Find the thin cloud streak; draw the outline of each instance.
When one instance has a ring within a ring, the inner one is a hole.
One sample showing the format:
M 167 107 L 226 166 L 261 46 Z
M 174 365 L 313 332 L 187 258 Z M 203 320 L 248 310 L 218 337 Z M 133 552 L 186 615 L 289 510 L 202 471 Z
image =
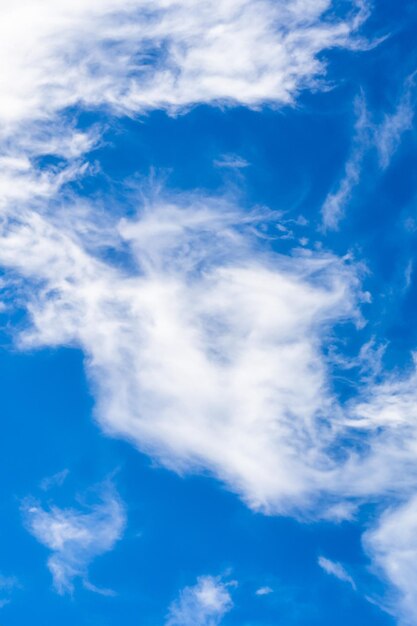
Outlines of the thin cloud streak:
M 348 573 L 341 563 L 333 561 L 321 555 L 318 560 L 319 566 L 328 574 L 340 580 L 340 581 L 348 583 L 356 591 L 356 585 L 352 577 Z
M 74 344 L 85 351 L 87 371 L 97 397 L 96 417 L 106 432 L 126 438 L 176 472 L 208 469 L 253 507 L 277 513 L 304 506 L 313 494 L 325 489 L 335 467 L 325 452 L 337 432 L 338 409 L 329 387 L 329 373 L 321 349 L 322 340 L 336 321 L 360 321 L 356 309 L 360 286 L 354 268 L 330 255 L 305 252 L 289 257 L 263 251 L 256 233 L 257 215 L 251 217 L 219 198 L 215 199 L 184 196 L 175 204 L 164 198 L 144 209 L 135 220 L 122 220 L 118 225 L 119 245 L 130 254 L 137 272 L 124 273 L 94 255 L 81 240 L 88 228 L 83 220 L 83 233 L 77 233 L 59 217 L 59 227 L 39 214 L 25 215 L 25 222 L 4 223 L 1 237 L 0 262 L 24 278 L 23 287 L 29 298 L 27 305 L 33 324 L 20 338 L 21 347 Z
M 327 195 L 322 208 L 322 223 L 325 230 L 337 230 L 356 188 L 361 182 L 364 159 L 372 150 L 376 151 L 379 167 L 383 170 L 387 169 L 401 144 L 404 134 L 412 128 L 414 117 L 415 99 L 414 95 L 415 87 L 415 74 L 412 74 L 406 81 L 400 98 L 393 111 L 385 114 L 379 124 L 373 120 L 369 111 L 363 94 L 355 100 L 355 108 L 356 118 L 351 153 L 346 163 L 344 173 L 336 188 Z

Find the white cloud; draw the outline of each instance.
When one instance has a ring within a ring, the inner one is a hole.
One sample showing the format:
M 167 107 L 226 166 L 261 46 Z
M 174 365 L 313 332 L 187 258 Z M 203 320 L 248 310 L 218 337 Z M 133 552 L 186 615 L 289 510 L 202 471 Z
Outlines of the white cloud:
M 356 119 L 351 152 L 346 164 L 344 173 L 336 188 L 328 194 L 322 208 L 323 226 L 327 229 L 337 229 L 347 207 L 351 199 L 355 188 L 361 180 L 364 159 L 371 149 L 376 151 L 380 167 L 384 170 L 388 167 L 402 140 L 404 133 L 412 128 L 415 104 L 414 99 L 415 73 L 406 80 L 400 97 L 393 111 L 385 113 L 381 121 L 377 123 L 372 119 L 363 95 L 355 100 Z
M 330 192 L 327 196 L 323 205 L 322 210 L 323 224 L 326 229 L 337 229 L 339 223 L 343 217 L 345 209 L 351 198 L 353 190 L 360 180 L 363 159 L 370 145 L 370 125 L 369 116 L 364 99 L 361 97 L 356 99 L 355 104 L 356 119 L 353 138 L 352 151 L 346 163 L 344 174 L 335 190 Z
M 213 161 L 214 165 L 219 168 L 243 169 L 249 166 L 249 162 L 235 154 L 225 154 L 220 158 Z
M 377 602 L 410 626 L 416 623 L 417 615 L 417 604 L 415 590 L 417 575 L 417 543 L 415 539 L 417 527 L 417 462 L 417 373 L 415 367 L 416 355 L 409 373 L 386 375 L 383 382 L 368 385 L 364 392 L 361 402 L 355 402 L 356 427 L 368 433 L 374 432 L 370 440 L 371 451 L 368 460 L 368 467 L 363 468 L 363 488 L 369 493 L 370 481 L 381 492 L 384 484 L 389 504 L 388 508 L 371 526 L 364 537 L 364 545 L 373 562 L 374 570 L 392 587 L 387 597 Z M 387 498 L 382 504 L 387 507 Z
M 273 593 L 273 589 L 267 585 L 256 590 L 256 595 L 261 596 L 268 595 L 272 593 Z
M 140 212 L 137 219 L 116 223 L 82 201 L 64 196 L 63 185 L 88 171 L 82 157 L 102 140 L 99 127 L 78 132 L 66 112 L 69 106 L 108 107 L 115 114 L 140 115 L 158 107 L 174 114 L 198 103 L 241 104 L 251 107 L 292 104 L 303 88 L 317 88 L 326 72 L 322 52 L 334 46 L 356 47 L 355 32 L 367 15 L 365 8 L 339 21 L 329 18 L 330 0 L 294 0 L 290 3 L 271 0 L 158 0 L 151 5 L 143 0 L 16 0 L 0 6 L 0 56 L 9 60 L 0 69 L 2 152 L 0 156 L 0 263 L 20 279 L 18 304 L 26 303 L 32 325 L 19 339 L 21 347 L 72 344 L 84 350 L 86 370 L 97 400 L 96 415 L 105 432 L 126 438 L 165 465 L 179 472 L 209 470 L 254 508 L 277 513 L 314 514 L 335 519 L 352 517 L 357 502 L 396 491 L 410 498 L 417 485 L 416 442 L 413 425 L 416 402 L 411 383 L 391 381 L 368 389 L 345 412 L 333 395 L 330 365 L 323 351 L 336 324 L 356 317 L 360 289 L 354 268 L 334 256 L 306 251 L 289 257 L 260 250 L 256 235 L 256 220 L 224 200 L 197 197 L 163 198 Z M 58 591 L 70 590 L 75 576 L 96 591 L 86 577 L 89 561 L 112 547 L 124 528 L 124 511 L 114 493 L 88 512 L 29 504 L 25 511 L 27 528 L 53 552 L 48 562 Z M 171 621 L 191 607 L 198 625 L 217 625 L 231 598 L 221 582 L 207 576 L 185 591 L 171 612 Z M 369 129 L 365 106 L 359 112 L 355 145 L 340 186 L 329 197 L 323 210 L 325 226 L 335 228 L 358 180 Z M 407 97 L 374 133 L 381 166 L 385 168 L 411 118 Z M 127 254 L 130 268 L 115 267 L 101 254 L 106 245 Z M 49 154 L 64 157 L 65 164 L 44 169 L 36 167 L 36 157 Z M 375 558 L 407 599 L 409 594 L 402 577 L 394 575 L 375 549 Z M 246 166 L 229 155 L 220 166 Z M 365 443 L 351 450 L 349 441 Z M 385 553 L 397 549 L 389 541 Z
M 8 576 L 0 575 L 0 608 L 2 608 L 11 602 L 12 596 L 12 592 L 16 589 L 20 587 L 20 585 L 16 577 L 12 576 Z
M 326 67 L 319 56 L 322 51 L 335 46 L 358 46 L 352 35 L 366 16 L 366 8 L 353 8 L 351 16 L 338 20 L 323 16 L 331 7 L 331 0 L 293 0 L 288 3 L 263 0 L 157 0 L 150 4 L 144 0 L 59 0 L 18 0 L 0 3 L 0 57 L 9 60 L 0 67 L 0 116 L 3 128 L 25 120 L 43 120 L 72 105 L 97 106 L 108 105 L 116 110 L 132 113 L 157 108 L 174 110 L 201 102 L 235 102 L 254 107 L 266 102 L 290 104 L 301 88 L 314 86 Z
M 21 277 L 19 301 L 25 296 L 32 323 L 20 338 L 21 347 L 69 344 L 79 346 L 86 355 L 86 370 L 97 400 L 96 416 L 106 433 L 124 437 L 168 467 L 179 472 L 208 470 L 253 507 L 271 513 L 307 514 L 338 520 L 353 517 L 357 503 L 398 493 L 401 498 L 413 497 L 417 484 L 416 387 L 414 375 L 377 384 L 370 380 L 349 406 L 342 408 L 331 392 L 331 369 L 321 347 L 329 342 L 334 324 L 349 319 L 359 321 L 355 309 L 361 293 L 354 266 L 333 256 L 305 251 L 287 257 L 267 250 L 257 236 L 258 221 L 274 219 L 274 215 L 249 215 L 225 199 L 194 196 L 161 197 L 139 211 L 137 218 L 110 224 L 102 222 L 92 207 L 78 220 L 53 206 L 55 213 L 27 209 L 10 221 L 4 220 L 0 230 L 0 262 Z M 49 562 L 58 590 L 70 589 L 74 575 L 85 579 L 89 559 L 104 550 L 87 531 L 87 552 L 72 552 L 72 539 L 59 550 L 52 542 L 50 531 L 32 530 L 54 552 Z M 68 521 L 70 533 L 87 519 L 96 524 L 94 516 L 54 509 L 48 512 L 36 505 L 31 515 L 42 524 Z M 101 246 L 109 243 L 109 231 L 112 245 L 130 259 L 125 268 L 117 268 L 101 256 Z
M 178 600 L 172 603 L 165 626 L 219 626 L 223 617 L 233 606 L 231 596 L 227 585 L 222 582 L 220 578 L 209 576 L 203 576 L 197 579 L 197 584 L 192 587 L 187 587 L 181 591 L 180 595 Z
M 51 572 L 56 591 L 61 594 L 72 591 L 74 578 L 81 578 L 86 587 L 95 591 L 100 591 L 88 581 L 88 566 L 94 558 L 112 549 L 114 545 L 121 536 L 125 525 L 125 514 L 123 505 L 120 499 L 111 487 L 106 486 L 101 495 L 100 503 L 83 509 L 62 509 L 55 506 L 45 509 L 36 501 L 27 501 L 23 507 L 24 521 L 28 530 L 35 538 L 53 553 L 48 560 L 48 567 Z
M 386 609 L 400 617 L 400 622 L 412 626 L 417 622 L 417 600 L 415 591 L 417 576 L 417 497 L 413 496 L 409 501 L 396 508 L 388 509 L 379 520 L 374 528 L 368 531 L 364 537 L 364 545 L 372 559 L 376 571 L 392 586 L 392 594 L 384 600 Z
M 27 279 L 27 305 L 34 325 L 20 339 L 23 346 L 76 344 L 86 354 L 86 368 L 97 399 L 96 415 L 105 432 L 128 439 L 167 466 L 178 471 L 209 470 L 253 507 L 282 513 L 306 505 L 315 494 L 330 489 L 337 466 L 325 452 L 338 432 L 338 408 L 329 387 L 329 374 L 321 344 L 335 322 L 358 318 L 355 310 L 359 289 L 354 269 L 331 255 L 300 252 L 291 257 L 262 251 L 256 233 L 256 219 L 220 198 L 214 199 L 185 196 L 173 203 L 163 198 L 141 212 L 136 220 L 123 220 L 119 225 L 119 247 L 131 255 L 131 271 L 117 269 L 99 257 L 89 241 L 82 241 L 88 226 L 85 220 L 80 233 L 59 214 L 58 225 L 36 213 L 25 215 L 25 221 L 4 223 L 1 232 L 0 262 Z
M 356 589 L 356 585 L 353 579 L 339 562 L 336 562 L 326 558 L 324 556 L 320 556 L 318 560 L 319 565 L 327 574 L 331 575 L 344 582 L 350 584 L 353 589 Z
M 399 488 L 411 492 L 417 484 L 416 471 L 400 481 L 401 469 L 412 460 L 414 440 L 410 435 L 409 415 L 402 409 L 403 431 L 394 419 L 379 428 L 389 405 L 389 384 L 368 387 L 345 411 L 331 391 L 331 366 L 322 350 L 335 324 L 348 320 L 360 322 L 355 309 L 361 296 L 355 268 L 334 256 L 306 251 L 287 257 L 267 250 L 256 234 L 261 215 L 248 215 L 226 200 L 188 195 L 170 199 L 161 197 L 140 211 L 137 218 L 102 227 L 94 211 L 79 223 L 60 211 L 56 216 L 27 211 L 23 220 L 4 221 L 0 230 L 0 262 L 23 278 L 18 299 L 25 297 L 32 324 L 20 338 L 21 347 L 74 344 L 84 350 L 86 369 L 97 400 L 96 417 L 107 433 L 127 439 L 166 466 L 177 471 L 209 471 L 254 508 L 273 513 L 307 514 L 336 519 L 351 518 L 356 502 Z M 113 232 L 113 245 L 129 259 L 126 269 L 117 268 L 100 256 L 101 244 L 108 245 L 108 231 Z
M 399 147 L 404 133 L 412 128 L 414 116 L 415 100 L 413 96 L 415 79 L 414 74 L 406 80 L 404 89 L 400 99 L 393 113 L 385 115 L 383 120 L 375 132 L 375 138 L 380 164 L 382 168 L 386 168 L 391 161 L 393 155 Z

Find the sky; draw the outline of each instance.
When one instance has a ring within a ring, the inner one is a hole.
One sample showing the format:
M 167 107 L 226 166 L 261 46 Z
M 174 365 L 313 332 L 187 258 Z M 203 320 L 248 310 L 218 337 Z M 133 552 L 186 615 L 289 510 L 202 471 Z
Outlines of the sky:
M 415 626 L 417 622 L 417 278 L 417 123 L 414 113 L 417 96 L 417 8 L 413 0 L 152 0 L 2 0 L 0 7 L 0 471 L 0 623 L 5 626 L 74 626 Z

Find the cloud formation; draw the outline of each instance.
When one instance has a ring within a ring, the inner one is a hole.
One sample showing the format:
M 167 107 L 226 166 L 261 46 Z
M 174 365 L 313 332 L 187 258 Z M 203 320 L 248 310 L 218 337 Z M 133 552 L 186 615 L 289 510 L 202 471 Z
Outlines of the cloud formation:
M 22 286 L 33 325 L 20 338 L 21 346 L 78 345 L 86 354 L 86 367 L 97 398 L 96 418 L 109 434 L 125 437 L 175 471 L 208 470 L 227 484 L 253 507 L 280 513 L 305 504 L 313 494 L 329 488 L 336 465 L 326 452 L 338 428 L 338 407 L 332 395 L 322 344 L 336 322 L 359 321 L 356 307 L 360 292 L 355 268 L 331 255 L 299 251 L 290 258 L 265 249 L 255 230 L 264 216 L 246 214 L 226 200 L 190 196 L 178 197 L 176 204 L 162 198 L 142 210 L 136 219 L 119 222 L 117 247 L 129 257 L 130 270 L 113 267 L 91 244 L 85 218 L 80 233 L 60 214 L 59 225 L 35 212 L 26 216 L 23 223 L 11 219 L 1 230 L 0 262 L 24 278 Z
M 0 55 L 9 60 L 0 70 L 0 135 L 3 143 L 0 158 L 0 260 L 28 313 L 28 325 L 18 339 L 21 347 L 72 345 L 84 350 L 86 370 L 97 400 L 96 418 L 108 434 L 123 437 L 174 471 L 209 471 L 254 508 L 264 511 L 340 519 L 352 516 L 358 503 L 396 492 L 412 505 L 417 484 L 414 377 L 368 386 L 346 409 L 333 392 L 331 366 L 325 352 L 337 323 L 359 322 L 357 308 L 361 298 L 359 272 L 348 260 L 315 251 L 294 251 L 290 257 L 259 245 L 258 224 L 264 220 L 270 228 L 277 216 L 248 215 L 228 200 L 195 195 L 160 198 L 139 210 L 136 218 L 120 220 L 64 192 L 65 184 L 86 174 L 85 154 L 101 141 L 101 129 L 77 130 L 72 109 L 107 109 L 116 115 L 143 115 L 156 108 L 176 115 L 199 103 L 261 107 L 293 104 L 302 88 L 317 89 L 325 75 L 323 52 L 333 47 L 358 47 L 357 31 L 366 16 L 366 5 L 357 4 L 343 20 L 332 17 L 330 0 L 279 2 L 272 0 L 158 0 L 151 5 L 143 0 L 17 0 L 0 6 Z M 87 580 L 88 562 L 112 547 L 124 528 L 123 506 L 115 495 L 108 495 L 88 512 L 29 504 L 24 510 L 28 529 L 53 552 L 48 562 L 58 592 L 70 591 L 75 577 Z M 388 512 L 366 538 L 369 553 L 401 594 L 404 613 L 415 615 L 407 578 L 392 568 L 393 561 L 406 573 L 412 566 L 392 536 L 390 519 L 407 531 L 410 521 L 407 507 Z M 216 625 L 229 606 L 230 596 L 220 581 L 207 577 L 186 590 L 172 609 L 169 624 L 183 623 L 192 608 L 189 624 Z M 328 196 L 323 213 L 326 227 L 336 227 L 360 175 L 362 160 L 371 135 L 365 106 L 359 110 L 353 151 L 340 185 Z M 373 133 L 382 169 L 386 167 L 413 115 L 408 94 Z M 63 164 L 39 167 L 38 158 L 47 155 L 62 157 Z M 247 163 L 230 155 L 216 165 L 241 168 Z M 127 258 L 126 265 L 112 263 L 105 250 Z M 321 565 L 340 577 L 338 565 L 324 559 Z
M 263 227 L 273 228 L 277 215 L 244 212 L 229 200 L 192 195 L 161 196 L 140 209 L 136 218 L 100 222 L 100 215 L 87 207 L 80 220 L 54 206 L 51 214 L 25 210 L 22 216 L 3 221 L 0 230 L 0 263 L 11 271 L 18 288 L 20 303 L 25 297 L 30 323 L 19 337 L 20 347 L 72 345 L 82 349 L 86 357 L 85 364 L 96 398 L 96 418 L 107 433 L 132 441 L 137 447 L 176 472 L 209 471 L 254 508 L 271 513 L 310 514 L 337 519 L 350 517 L 357 503 L 369 497 L 378 497 L 397 487 L 410 494 L 417 484 L 417 466 L 400 485 L 401 469 L 413 460 L 409 418 L 393 419 L 380 429 L 391 383 L 369 386 L 347 407 L 342 407 L 333 391 L 331 363 L 325 353 L 336 323 L 362 323 L 357 309 L 362 297 L 357 267 L 348 260 L 304 249 L 286 257 L 267 247 L 262 237 Z M 110 246 L 127 261 L 117 268 L 102 251 Z M 405 388 L 399 397 L 406 401 Z
M 161 1 L 150 6 L 142 0 L 74 2 L 20 1 L 2 6 L 0 45 L 5 53 L 17 49 L 0 77 L 0 85 L 8 85 L 0 113 L 5 148 L 0 160 L 0 200 L 3 210 L 0 261 L 20 283 L 33 328 L 20 337 L 20 346 L 71 344 L 81 347 L 86 355 L 86 367 L 97 394 L 97 418 L 107 432 L 131 439 L 136 445 L 178 471 L 206 469 L 224 481 L 253 507 L 283 511 L 305 500 L 305 494 L 322 489 L 328 459 L 323 453 L 331 428 L 321 426 L 323 414 L 335 410 L 320 340 L 333 323 L 355 316 L 355 273 L 331 255 L 257 256 L 255 221 L 221 200 L 186 199 L 184 204 L 165 200 L 141 213 L 136 221 L 117 222 L 78 199 L 65 197 L 62 187 L 89 171 L 83 155 L 101 140 L 99 128 L 77 131 L 65 113 L 71 107 L 109 107 L 115 114 L 137 114 L 157 107 L 176 112 L 199 102 L 258 105 L 293 103 L 300 89 L 315 87 L 326 68 L 320 52 L 333 46 L 357 47 L 356 31 L 367 16 L 366 4 L 355 3 L 343 19 L 332 16 L 330 0 L 281 2 L 265 0 L 225 0 L 220 3 Z M 101 253 L 105 246 L 126 252 L 136 270 L 131 272 L 114 267 Z M 60 165 L 40 167 L 36 158 L 47 155 L 63 157 Z M 306 471 L 295 460 L 300 449 L 310 448 Z M 290 483 L 286 477 L 288 462 L 294 469 Z M 304 380 L 302 397 L 297 384 L 300 374 Z M 219 433 L 225 449 L 218 448 Z
M 333 561 L 321 555 L 318 560 L 319 565 L 326 573 L 335 577 L 343 582 L 347 582 L 354 589 L 356 589 L 356 585 L 352 577 L 348 573 L 341 563 Z
M 355 99 L 355 110 L 356 118 L 351 153 L 345 165 L 344 173 L 336 188 L 328 194 L 323 205 L 322 210 L 323 226 L 327 229 L 337 229 L 340 221 L 343 217 L 345 209 L 351 198 L 354 189 L 360 180 L 363 160 L 365 155 L 371 144 L 371 134 L 369 115 L 363 96 Z
M 356 45 L 354 33 L 366 16 L 366 9 L 358 6 L 344 19 L 332 18 L 330 12 L 331 0 L 293 0 L 289 3 L 268 0 L 157 0 L 151 4 L 143 0 L 60 0 L 17 0 L 3 3 L 0 10 L 0 56 L 9 60 L 0 68 L 0 118 L 3 130 L 22 121 L 44 120 L 71 106 L 108 106 L 119 112 L 131 114 L 157 108 L 173 111 L 201 102 L 229 102 L 255 106 L 265 103 L 289 104 L 301 88 L 316 86 L 316 79 L 324 73 L 325 63 L 318 57 L 322 51 L 334 47 L 351 47 Z
M 24 522 L 29 532 L 52 553 L 48 560 L 48 567 L 52 575 L 54 587 L 59 594 L 73 591 L 73 580 L 80 577 L 87 588 L 101 592 L 88 581 L 88 566 L 96 557 L 112 549 L 123 533 L 126 517 L 122 502 L 113 489 L 107 486 L 102 493 L 100 502 L 84 510 L 80 509 L 62 509 L 55 506 L 45 509 L 36 501 L 28 500 L 23 507 Z
M 179 599 L 172 603 L 165 626 L 218 626 L 221 622 L 225 614 L 230 611 L 233 606 L 232 599 L 227 585 L 222 582 L 220 578 L 209 576 L 203 576 L 198 578 L 196 585 L 191 587 L 187 587 L 181 591 Z
M 415 582 L 417 578 L 417 497 L 415 496 L 397 508 L 390 508 L 384 513 L 375 526 L 364 535 L 364 545 L 370 556 L 376 570 L 392 587 L 391 596 L 383 600 L 386 609 L 395 614 L 399 615 L 401 623 L 411 626 L 417 622 L 417 601 L 415 591 Z
M 417 484 L 415 409 L 415 375 L 388 378 L 378 383 L 368 382 L 348 405 L 342 406 L 333 392 L 331 363 L 324 352 L 336 323 L 361 323 L 357 308 L 362 296 L 357 268 L 349 260 L 306 250 L 285 257 L 267 246 L 262 236 L 265 228 L 273 228 L 278 216 L 267 212 L 246 213 L 230 200 L 190 195 L 160 196 L 139 208 L 136 218 L 102 219 L 93 206 L 81 208 L 79 216 L 43 199 L 41 214 L 36 202 L 0 225 L 0 263 L 10 271 L 22 302 L 25 297 L 30 323 L 19 337 L 21 348 L 66 345 L 81 347 L 86 357 L 85 366 L 96 397 L 96 418 L 107 433 L 130 440 L 134 445 L 176 472 L 209 471 L 256 509 L 268 512 L 337 519 L 351 518 L 361 502 L 397 493 L 399 499 L 413 498 Z M 85 578 L 88 561 L 115 542 L 115 538 L 72 555 L 72 541 L 51 545 L 48 525 L 64 519 L 72 534 L 85 519 L 79 512 L 45 511 L 37 504 L 32 511 L 32 532 L 54 552 L 49 562 L 58 591 L 70 590 L 74 576 Z M 126 262 L 117 266 L 101 251 L 110 245 Z M 398 588 L 402 581 L 390 577 Z M 87 532 L 87 544 L 95 538 Z
M 412 128 L 415 104 L 415 74 L 411 74 L 405 82 L 400 98 L 391 111 L 385 112 L 381 120 L 375 122 L 369 110 L 363 94 L 356 98 L 354 107 L 356 117 L 351 152 L 346 162 L 343 175 L 336 188 L 330 191 L 323 204 L 322 211 L 323 226 L 327 229 L 337 229 L 344 215 L 346 208 L 351 200 L 355 189 L 361 180 L 364 161 L 369 152 L 375 151 L 381 171 L 385 170 L 390 164 L 392 159 L 399 147 L 405 133 Z
M 16 577 L 12 576 L 8 576 L 0 575 L 0 609 L 2 608 L 11 602 L 12 594 L 16 589 L 20 587 L 19 582 Z
M 271 594 L 272 592 L 273 594 L 273 589 L 267 585 L 256 590 L 255 594 L 258 596 L 262 596 Z

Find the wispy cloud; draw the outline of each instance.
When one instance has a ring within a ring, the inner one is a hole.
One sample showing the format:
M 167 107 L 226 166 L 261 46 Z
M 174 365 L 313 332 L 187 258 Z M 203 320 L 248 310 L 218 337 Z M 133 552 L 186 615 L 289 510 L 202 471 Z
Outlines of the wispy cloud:
M 363 97 L 358 97 L 355 102 L 356 121 L 354 131 L 352 151 L 350 156 L 345 166 L 345 170 L 343 176 L 336 189 L 328 194 L 323 205 L 322 210 L 323 224 L 326 229 L 336 229 L 344 214 L 345 209 L 351 198 L 354 187 L 358 184 L 361 176 L 361 169 L 364 156 L 369 148 L 370 144 L 370 127 L 369 114 Z
M 28 530 L 35 538 L 52 552 L 48 560 L 48 567 L 52 574 L 54 586 L 57 592 L 61 594 L 73 591 L 73 580 L 80 577 L 86 587 L 95 591 L 101 591 L 88 581 L 88 567 L 92 560 L 98 556 L 112 549 L 114 545 L 121 536 L 125 525 L 126 518 L 123 504 L 111 486 L 106 485 L 102 492 L 98 503 L 83 509 L 62 509 L 55 506 L 45 509 L 36 500 L 27 500 L 23 506 L 24 521 Z
M 350 584 L 353 589 L 356 589 L 356 585 L 353 579 L 346 570 L 341 563 L 333 561 L 324 557 L 325 556 L 320 556 L 318 560 L 319 565 L 326 573 L 335 577 L 341 581 Z
M 46 491 L 54 487 L 58 487 L 62 486 L 68 476 L 69 472 L 67 468 L 51 476 L 44 478 L 41 482 L 40 486 L 42 490 Z
M 256 595 L 261 596 L 269 595 L 269 594 L 273 593 L 273 589 L 272 588 L 268 586 L 263 586 L 265 587 L 261 587 L 255 591 Z
M 327 229 L 337 229 L 340 222 L 353 195 L 355 188 L 361 181 L 364 158 L 372 150 L 376 150 L 379 165 L 382 170 L 387 168 L 400 145 L 405 132 L 411 129 L 414 117 L 415 99 L 414 95 L 415 87 L 415 76 L 413 73 L 405 82 L 402 93 L 393 111 L 385 113 L 382 119 L 378 123 L 373 119 L 367 107 L 363 94 L 355 100 L 356 119 L 352 144 L 351 153 L 346 163 L 344 173 L 335 190 L 331 191 L 326 198 L 322 208 L 323 226 Z
M 249 162 L 235 154 L 225 154 L 220 158 L 213 161 L 214 165 L 219 168 L 243 169 L 249 166 Z
M 219 577 L 203 576 L 197 579 L 197 584 L 191 587 L 187 587 L 181 591 L 179 599 L 172 603 L 164 626 L 218 626 L 221 622 L 224 615 L 232 609 L 233 604 L 228 585 L 223 582 Z
M 11 602 L 12 598 L 12 594 L 14 590 L 18 589 L 20 586 L 19 582 L 17 578 L 13 576 L 6 576 L 0 575 L 0 608 L 2 608 Z
M 337 323 L 358 320 L 357 307 L 361 297 L 359 270 L 348 260 L 310 250 L 285 256 L 259 245 L 258 224 L 265 216 L 245 214 L 228 199 L 165 195 L 138 209 L 138 217 L 119 221 L 64 191 L 65 185 L 88 172 L 85 155 L 102 140 L 99 127 L 78 131 L 68 109 L 106 109 L 117 115 L 140 115 L 157 108 L 176 114 L 198 103 L 255 107 L 293 105 L 302 89 L 319 87 L 326 70 L 323 52 L 332 47 L 360 47 L 356 33 L 367 13 L 365 4 L 342 19 L 329 18 L 330 0 L 279 2 L 273 0 L 167 1 L 123 0 L 17 0 L 0 6 L 0 55 L 9 61 L 0 68 L 2 151 L 0 158 L 0 262 L 19 282 L 19 302 L 26 301 L 29 323 L 18 340 L 20 347 L 75 344 L 86 354 L 86 367 L 96 395 L 96 415 L 105 432 L 125 438 L 176 472 L 208 470 L 253 507 L 268 512 L 338 518 L 352 516 L 357 503 L 394 492 L 411 501 L 417 485 L 414 378 L 369 386 L 347 407 L 340 405 L 332 389 L 331 365 L 323 349 Z M 87 578 L 91 559 L 111 549 L 124 530 L 125 512 L 118 496 L 104 491 L 102 501 L 87 509 L 44 508 L 35 501 L 24 506 L 25 523 L 32 534 L 52 552 L 48 562 L 58 592 L 70 591 L 77 576 L 88 588 L 101 592 Z M 382 168 L 386 168 L 412 118 L 410 85 L 395 110 L 377 126 L 370 118 L 364 100 L 357 100 L 357 120 L 352 152 L 340 184 L 330 194 L 322 211 L 325 227 L 336 228 L 360 178 L 364 155 L 374 141 Z M 167 625 L 216 626 L 231 605 L 229 589 L 219 579 L 204 576 L 172 605 Z M 405 573 L 412 567 L 390 534 L 390 518 L 407 530 L 410 517 L 402 508 L 388 513 L 366 539 L 371 555 L 404 597 L 404 612 L 416 615 L 407 580 L 392 569 L 392 561 Z M 105 247 L 126 253 L 128 267 L 116 267 L 102 254 Z M 61 165 L 39 168 L 37 158 L 50 154 L 62 157 Z M 217 163 L 218 167 L 244 167 L 247 163 L 229 154 Z M 322 557 L 321 567 L 341 579 L 343 567 Z M 349 447 L 360 439 L 364 447 Z
M 158 196 L 135 217 L 101 227 L 93 208 L 79 224 L 61 214 L 24 213 L 24 218 L 2 222 L 0 263 L 21 275 L 20 298 L 25 294 L 32 323 L 19 339 L 21 347 L 77 344 L 87 356 L 86 365 L 97 398 L 96 415 L 105 432 L 126 438 L 170 468 L 179 472 L 209 470 L 254 508 L 277 513 L 311 514 L 338 519 L 352 516 L 356 503 L 367 497 L 380 497 L 395 488 L 410 493 L 417 485 L 417 469 L 399 481 L 403 468 L 412 462 L 410 426 L 400 431 L 398 419 L 389 420 L 389 383 L 375 387 L 370 383 L 348 408 L 340 406 L 331 389 L 331 363 L 321 349 L 335 323 L 343 321 L 361 322 L 356 310 L 361 297 L 358 269 L 347 260 L 308 250 L 285 256 L 272 252 L 256 234 L 262 220 L 274 218 L 270 215 L 246 214 L 229 200 L 192 195 Z M 108 245 L 108 229 L 113 233 L 113 245 L 130 259 L 127 268 L 117 268 L 100 254 L 101 236 Z M 406 403 L 400 419 L 408 425 L 413 401 L 407 400 L 407 385 L 392 394 Z M 361 436 L 364 446 L 352 452 L 349 442 Z
M 141 116 L 154 109 L 163 109 L 172 114 L 186 111 L 195 104 L 240 105 L 256 107 L 266 104 L 274 106 L 294 104 L 300 90 L 317 87 L 327 71 L 322 52 L 333 47 L 358 47 L 357 29 L 367 16 L 367 5 L 355 4 L 350 13 L 339 19 L 328 17 L 331 0 L 310 1 L 294 0 L 289 3 L 277 3 L 272 0 L 186 0 L 182 2 L 158 0 L 150 4 L 145 0 L 60 0 L 17 0 L 0 6 L 0 56 L 9 60 L 0 67 L 0 207 L 34 197 L 46 197 L 58 193 L 61 186 L 86 172 L 85 154 L 101 141 L 102 129 L 95 126 L 79 131 L 76 123 L 78 112 L 103 108 L 115 115 Z M 41 168 L 36 159 L 46 155 L 56 155 L 65 161 L 58 166 Z
M 238 102 L 252 107 L 266 102 L 291 103 L 300 89 L 316 84 L 317 77 L 323 74 L 325 66 L 319 55 L 323 50 L 336 46 L 355 46 L 352 34 L 366 15 L 366 10 L 360 9 L 340 21 L 322 17 L 331 6 L 331 0 L 310 1 L 294 0 L 289 3 L 277 3 L 270 0 L 184 0 L 180 2 L 158 0 L 150 4 L 144 0 L 91 0 L 87 3 L 80 0 L 18 0 L 13 3 L 2 3 L 0 11 L 0 56 L 9 60 L 0 70 L 0 85 L 7 86 L 3 91 L 0 107 L 0 116 L 3 126 L 25 120 L 44 119 L 55 112 L 80 103 L 86 106 L 108 106 L 116 110 L 133 113 L 155 108 L 166 108 L 173 111 L 199 102 Z M 31 63 L 26 62 L 30 53 Z
M 392 591 L 384 600 L 385 609 L 400 617 L 400 623 L 412 626 L 417 622 L 417 600 L 415 592 L 415 582 L 417 578 L 417 499 L 415 495 L 406 503 L 386 511 L 374 527 L 368 531 L 364 537 L 364 545 L 372 559 L 375 569 L 391 586 Z
M 105 431 L 126 438 L 176 471 L 208 469 L 255 508 L 279 512 L 302 506 L 327 483 L 334 467 L 325 450 L 332 440 L 338 411 L 329 388 L 329 372 L 320 344 L 334 322 L 350 319 L 358 322 L 356 306 L 360 293 L 356 272 L 349 263 L 327 254 L 300 252 L 289 257 L 263 250 L 256 232 L 262 215 L 248 215 L 227 200 L 189 195 L 155 200 L 133 220 L 122 220 L 118 225 L 119 244 L 131 258 L 132 271 L 122 271 L 100 257 L 88 238 L 87 218 L 78 234 L 61 213 L 60 218 L 26 214 L 23 224 L 14 219 L 1 231 L 0 263 L 18 272 L 27 283 L 28 308 L 34 325 L 20 338 L 21 346 L 74 344 L 80 346 L 87 356 L 87 367 L 97 395 L 96 416 Z
M 402 95 L 393 113 L 385 115 L 383 120 L 380 125 L 376 128 L 375 135 L 375 141 L 381 167 L 386 168 L 389 164 L 393 155 L 398 148 L 402 139 L 404 133 L 412 128 L 415 112 L 415 99 L 414 95 L 415 87 L 415 74 L 412 74 L 406 81 Z

